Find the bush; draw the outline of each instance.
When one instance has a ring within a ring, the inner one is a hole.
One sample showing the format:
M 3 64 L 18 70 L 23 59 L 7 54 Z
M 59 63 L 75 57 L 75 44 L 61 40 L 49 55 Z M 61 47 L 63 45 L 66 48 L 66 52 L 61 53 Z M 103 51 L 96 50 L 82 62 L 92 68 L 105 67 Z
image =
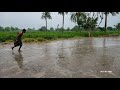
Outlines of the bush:
M 63 33 L 58 31 L 54 32 L 56 31 L 53 32 L 51 31 L 48 32 L 38 31 L 32 31 L 30 32 L 26 32 L 23 36 L 23 38 L 22 36 L 24 42 L 31 42 L 42 41 L 51 40 L 55 40 L 61 38 L 65 38 L 66 40 L 66 38 L 81 37 L 89 37 L 89 35 L 87 31 L 83 31 L 79 32 L 81 31 L 75 32 L 76 31 L 71 31 L 67 32 L 69 31 L 64 31 Z M 4 42 L 10 40 L 15 40 L 17 35 L 17 32 L 11 32 L 1 31 L 0 34 L 0 42 Z M 94 31 L 93 33 L 92 31 L 92 36 L 95 37 L 104 36 L 108 36 L 113 34 L 117 34 L 120 35 L 120 32 L 118 31 L 107 31 L 106 33 L 101 31 Z

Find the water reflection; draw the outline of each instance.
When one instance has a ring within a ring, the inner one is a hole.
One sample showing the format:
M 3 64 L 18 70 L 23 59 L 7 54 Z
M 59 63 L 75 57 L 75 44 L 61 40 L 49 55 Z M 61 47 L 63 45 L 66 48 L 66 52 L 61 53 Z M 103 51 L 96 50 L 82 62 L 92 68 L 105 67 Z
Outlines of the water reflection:
M 58 44 L 57 51 L 57 66 L 58 64 L 59 68 L 63 68 L 66 69 L 68 66 L 68 62 L 71 60 L 68 59 L 69 55 L 68 57 L 68 52 L 65 51 L 67 51 L 67 47 L 64 47 L 67 45 L 64 40 L 62 41 L 61 42 L 59 46 Z
M 76 41 L 75 45 L 73 46 L 77 47 L 73 49 L 72 52 L 76 54 L 77 52 L 77 54 L 85 56 L 85 55 L 92 54 L 95 50 L 93 46 L 93 39 L 91 38 L 87 38 L 89 39 L 85 39 L 84 38 L 83 43 L 79 43 L 82 42 L 80 40 Z
M 103 41 L 103 49 L 106 48 L 106 38 L 104 38 Z
M 81 40 L 79 39 L 73 42 L 66 42 L 62 41 L 60 46 L 59 47 L 57 51 L 58 51 L 58 65 L 62 68 L 67 69 L 71 71 L 77 71 L 81 69 L 83 66 L 84 68 L 84 65 L 91 61 L 91 62 L 93 61 L 88 58 L 88 57 L 93 55 L 95 53 L 93 53 L 95 50 L 93 46 L 93 39 L 91 38 L 87 39 L 84 39 L 81 43 Z M 67 46 L 70 45 L 71 45 L 71 47 Z
M 23 57 L 20 51 L 17 52 L 19 53 L 16 53 L 12 52 L 12 55 L 14 55 L 14 58 L 17 63 L 20 69 L 21 68 L 22 70 L 23 66 Z
M 64 50 L 63 45 L 64 44 L 63 40 L 59 49 L 59 59 L 62 58 L 64 58 L 64 52 L 63 54 Z
M 109 52 L 107 47 L 106 49 L 107 46 L 106 45 L 107 41 L 106 43 L 107 39 L 108 38 L 104 38 L 103 41 L 103 46 L 102 55 L 100 56 L 99 65 L 97 66 L 100 72 L 101 71 L 112 71 L 112 69 L 113 63 L 115 58 L 108 54 Z

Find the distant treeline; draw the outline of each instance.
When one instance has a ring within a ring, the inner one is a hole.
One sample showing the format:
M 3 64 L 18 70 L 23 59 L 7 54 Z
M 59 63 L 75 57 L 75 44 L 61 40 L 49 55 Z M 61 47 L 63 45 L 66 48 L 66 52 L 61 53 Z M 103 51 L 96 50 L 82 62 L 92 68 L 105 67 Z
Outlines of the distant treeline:
M 45 25 L 44 27 L 43 25 L 42 27 L 38 29 L 32 28 L 28 28 L 27 31 L 47 31 L 45 30 L 50 31 L 62 31 L 63 27 L 62 29 L 62 27 L 60 28 L 56 28 L 56 29 L 52 27 L 50 29 L 46 29 Z M 11 27 L 13 26 L 9 27 L 4 27 L 0 26 L 0 31 L 19 31 L 22 29 L 15 27 Z M 70 29 L 71 28 L 68 28 L 63 30 L 64 31 L 87 31 L 83 28 L 79 28 L 78 26 L 76 26 Z M 107 26 L 107 30 L 109 31 L 113 31 L 120 30 L 118 28 L 108 27 Z M 104 27 L 98 27 L 94 30 L 97 31 L 104 31 Z

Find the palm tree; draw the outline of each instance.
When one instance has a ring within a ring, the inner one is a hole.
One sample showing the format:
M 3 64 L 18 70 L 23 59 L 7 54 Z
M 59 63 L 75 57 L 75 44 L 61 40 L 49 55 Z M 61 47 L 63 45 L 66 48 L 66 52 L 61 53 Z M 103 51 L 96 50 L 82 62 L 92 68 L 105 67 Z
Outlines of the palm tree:
M 45 19 L 46 21 L 46 32 L 47 30 L 47 19 L 52 19 L 51 14 L 50 16 L 50 12 L 43 12 L 41 18 L 41 19 Z
M 115 15 L 120 13 L 118 12 L 107 12 L 103 13 L 105 14 L 105 31 L 106 33 L 107 25 L 107 17 L 109 13 L 113 16 L 117 16 Z
M 98 13 L 103 15 L 104 13 L 105 17 L 105 24 L 104 29 L 105 27 L 105 33 L 107 29 L 107 20 L 108 14 L 112 14 L 110 15 L 115 16 L 117 14 L 119 14 L 119 12 L 98 12 Z M 103 16 L 102 17 L 103 19 Z
M 59 12 L 57 13 L 63 16 L 63 18 L 62 29 L 64 29 L 64 18 L 65 14 L 69 13 L 67 12 Z
M 83 23 L 86 18 L 86 14 L 82 12 L 76 12 L 72 13 L 70 18 L 71 20 L 72 21 L 78 24 L 78 25 L 80 29 L 80 25 L 81 27 Z

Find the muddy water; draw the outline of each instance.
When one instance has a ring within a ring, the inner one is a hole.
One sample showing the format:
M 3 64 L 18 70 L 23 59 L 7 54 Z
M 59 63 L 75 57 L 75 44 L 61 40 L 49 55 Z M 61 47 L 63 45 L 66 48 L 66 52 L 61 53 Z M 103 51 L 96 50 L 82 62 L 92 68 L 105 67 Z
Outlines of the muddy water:
M 87 38 L 75 39 L 65 40 L 55 41 L 48 43 L 42 43 L 28 44 L 24 44 L 21 50 L 23 51 L 19 52 L 18 51 L 18 47 L 16 47 L 12 52 L 11 48 L 12 44 L 8 45 L 0 45 L 0 78 L 119 78 L 120 76 L 120 37 L 106 37 L 104 38 Z

